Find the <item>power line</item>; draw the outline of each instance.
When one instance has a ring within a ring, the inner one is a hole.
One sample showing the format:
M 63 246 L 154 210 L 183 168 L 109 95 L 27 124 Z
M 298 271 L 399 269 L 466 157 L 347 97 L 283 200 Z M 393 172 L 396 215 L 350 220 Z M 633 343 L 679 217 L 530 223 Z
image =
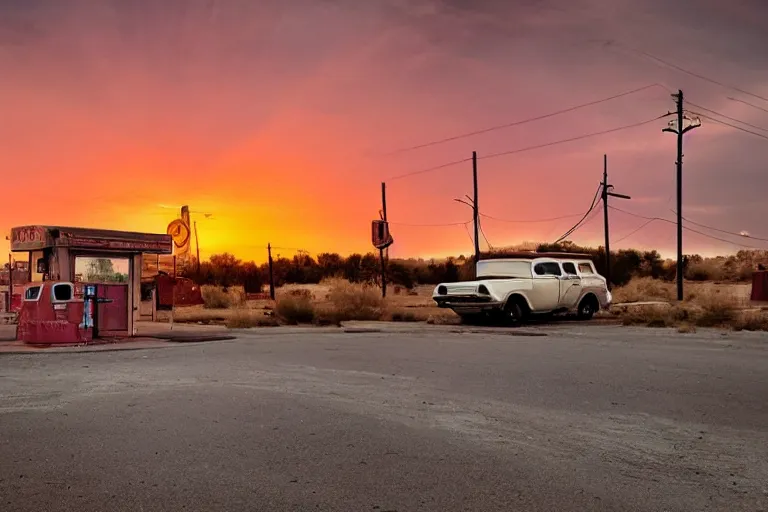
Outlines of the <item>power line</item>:
M 757 249 L 754 247 L 745 245 L 734 242 L 733 241 L 721 238 L 684 226 L 683 229 L 700 235 L 712 239 L 733 245 L 749 249 Z M 633 213 L 610 205 L 609 208 L 631 216 L 648 220 L 659 221 L 671 224 L 677 224 L 673 221 L 659 217 L 649 217 Z
M 649 219 L 644 223 L 640 226 L 626 235 L 620 238 L 613 243 L 617 244 L 625 240 L 638 232 L 657 220 L 658 219 Z
M 472 160 L 471 158 L 465 158 L 465 159 L 454 161 L 428 168 L 407 173 L 389 178 L 387 181 L 392 181 L 408 177 L 415 175 L 422 174 L 445 168 L 464 163 L 468 162 Z
M 571 235 L 583 227 L 588 224 L 593 220 L 600 214 L 599 210 L 594 210 L 588 218 L 584 222 L 579 225 L 575 226 L 572 230 L 567 236 Z M 566 238 L 564 237 L 559 240 L 554 243 L 556 244 L 561 242 Z
M 600 131 L 564 139 L 503 152 L 486 155 L 477 157 L 478 160 L 496 158 L 502 156 L 520 153 L 580 140 L 616 132 L 645 125 L 667 116 L 666 114 L 647 120 Z M 471 161 L 471 157 L 470 158 L 454 161 L 428 168 L 414 171 L 389 178 L 387 181 L 392 181 L 412 176 L 431 172 Z
M 582 217 L 577 223 L 564 234 L 554 242 L 556 244 L 560 242 L 577 230 L 587 217 L 594 209 L 598 203 L 598 198 L 601 190 L 600 186 L 598 186 L 590 206 L 586 213 Z
M 478 219 L 478 226 L 481 233 L 486 242 L 487 246 L 488 244 L 489 251 L 492 251 L 493 249 L 483 229 L 482 224 Z
M 696 104 L 692 102 L 688 101 L 688 104 L 705 111 L 718 116 L 722 117 L 731 121 L 737 122 L 749 127 L 765 131 L 768 131 L 768 128 L 763 127 L 756 125 L 754 125 L 736 118 L 730 117 L 726 115 L 711 109 Z M 698 115 L 703 116 L 705 115 L 694 112 L 691 113 Z
M 700 227 L 714 231 L 729 235 L 761 241 L 768 242 L 768 239 L 749 235 L 743 235 L 740 233 L 733 232 L 717 228 L 696 222 L 684 217 L 683 218 L 685 221 Z
M 389 224 L 397 226 L 412 227 L 441 227 L 458 226 L 465 225 L 472 220 L 464 222 L 445 223 L 423 224 L 417 224 L 397 222 L 388 221 Z
M 747 105 L 751 107 L 762 111 L 768 113 L 768 109 L 743 100 L 731 97 L 728 97 L 728 99 L 734 101 L 742 103 Z
M 310 252 L 305 249 L 286 247 L 280 247 L 272 246 L 271 249 L 276 250 L 284 250 L 300 252 L 308 253 Z M 264 247 L 265 250 L 268 247 Z
M 667 114 L 665 114 L 654 118 L 639 122 L 621 126 L 614 128 L 586 134 L 574 137 L 522 148 L 513 150 L 496 153 L 478 157 L 478 159 L 487 159 L 514 154 L 520 153 L 532 150 L 539 149 L 556 145 L 575 141 L 616 132 L 645 125 L 667 116 Z
M 743 132 L 751 134 L 764 139 L 768 140 L 768 135 L 763 134 L 750 130 L 744 128 L 721 120 L 708 115 L 700 114 L 696 114 L 709 120 L 722 125 L 730 127 Z
M 468 225 L 471 222 L 468 222 L 464 224 L 464 226 L 465 230 L 470 240 L 471 244 L 474 244 L 474 240 L 472 235 L 469 230 Z
M 768 98 L 725 83 L 698 73 L 689 70 L 654 55 L 648 52 L 624 46 L 630 50 L 643 55 L 664 65 L 689 75 L 714 84 L 726 88 L 731 89 L 740 93 L 768 102 Z
M 546 114 L 533 117 L 521 120 L 494 126 L 436 140 L 425 143 L 398 149 L 386 154 L 390 155 L 424 148 L 456 140 L 525 124 L 549 118 L 560 115 L 630 95 L 655 87 L 660 87 L 665 88 L 661 84 L 656 83 L 620 93 L 611 96 L 581 104 Z
M 578 217 L 583 215 L 579 213 L 548 218 L 538 219 L 515 220 L 509 219 L 504 219 L 481 213 L 480 214 L 481 216 L 492 220 L 509 223 L 542 223 Z

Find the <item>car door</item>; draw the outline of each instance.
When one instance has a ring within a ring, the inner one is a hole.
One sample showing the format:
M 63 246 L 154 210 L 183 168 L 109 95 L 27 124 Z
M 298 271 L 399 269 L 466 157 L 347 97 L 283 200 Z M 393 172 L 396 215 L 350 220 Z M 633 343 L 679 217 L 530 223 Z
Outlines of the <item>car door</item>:
M 547 312 L 552 311 L 558 308 L 560 293 L 560 278 L 562 275 L 562 270 L 558 262 L 554 261 L 539 261 L 534 264 L 533 271 L 533 281 L 530 299 L 534 312 Z
M 582 293 L 582 280 L 577 271 L 575 263 L 571 262 L 562 262 L 563 275 L 560 278 L 560 300 L 559 307 L 571 309 L 576 308 L 579 299 Z

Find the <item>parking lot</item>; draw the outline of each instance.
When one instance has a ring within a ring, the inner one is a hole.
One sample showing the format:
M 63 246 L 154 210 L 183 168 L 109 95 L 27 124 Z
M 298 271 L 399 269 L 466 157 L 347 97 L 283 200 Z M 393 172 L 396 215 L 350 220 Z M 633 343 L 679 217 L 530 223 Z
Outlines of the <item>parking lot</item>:
M 0 355 L 0 494 L 3 510 L 269 510 L 386 511 L 635 510 L 639 511 L 768 510 L 768 353 L 764 335 L 706 331 L 682 336 L 671 331 L 579 324 L 504 330 L 401 327 L 399 332 L 373 332 L 369 329 L 240 332 L 234 341 L 188 344 L 153 350 Z

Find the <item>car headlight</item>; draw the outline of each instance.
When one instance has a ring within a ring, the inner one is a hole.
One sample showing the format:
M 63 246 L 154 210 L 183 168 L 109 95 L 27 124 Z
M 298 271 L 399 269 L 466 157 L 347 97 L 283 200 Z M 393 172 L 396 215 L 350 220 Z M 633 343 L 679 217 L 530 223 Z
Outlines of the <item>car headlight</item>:
M 490 295 L 490 293 L 486 286 L 484 285 L 480 285 L 477 290 L 477 293 L 481 295 Z

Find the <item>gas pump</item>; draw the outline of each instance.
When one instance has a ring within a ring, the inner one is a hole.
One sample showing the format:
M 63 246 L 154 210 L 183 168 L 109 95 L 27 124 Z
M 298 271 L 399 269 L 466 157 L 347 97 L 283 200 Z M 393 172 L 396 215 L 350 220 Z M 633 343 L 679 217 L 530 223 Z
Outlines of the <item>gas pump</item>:
M 83 318 L 79 328 L 92 330 L 92 338 L 98 338 L 98 309 L 97 304 L 102 303 L 109 303 L 113 302 L 112 299 L 99 298 L 97 295 L 97 285 L 93 284 L 85 284 L 83 291 L 83 299 L 84 303 Z

